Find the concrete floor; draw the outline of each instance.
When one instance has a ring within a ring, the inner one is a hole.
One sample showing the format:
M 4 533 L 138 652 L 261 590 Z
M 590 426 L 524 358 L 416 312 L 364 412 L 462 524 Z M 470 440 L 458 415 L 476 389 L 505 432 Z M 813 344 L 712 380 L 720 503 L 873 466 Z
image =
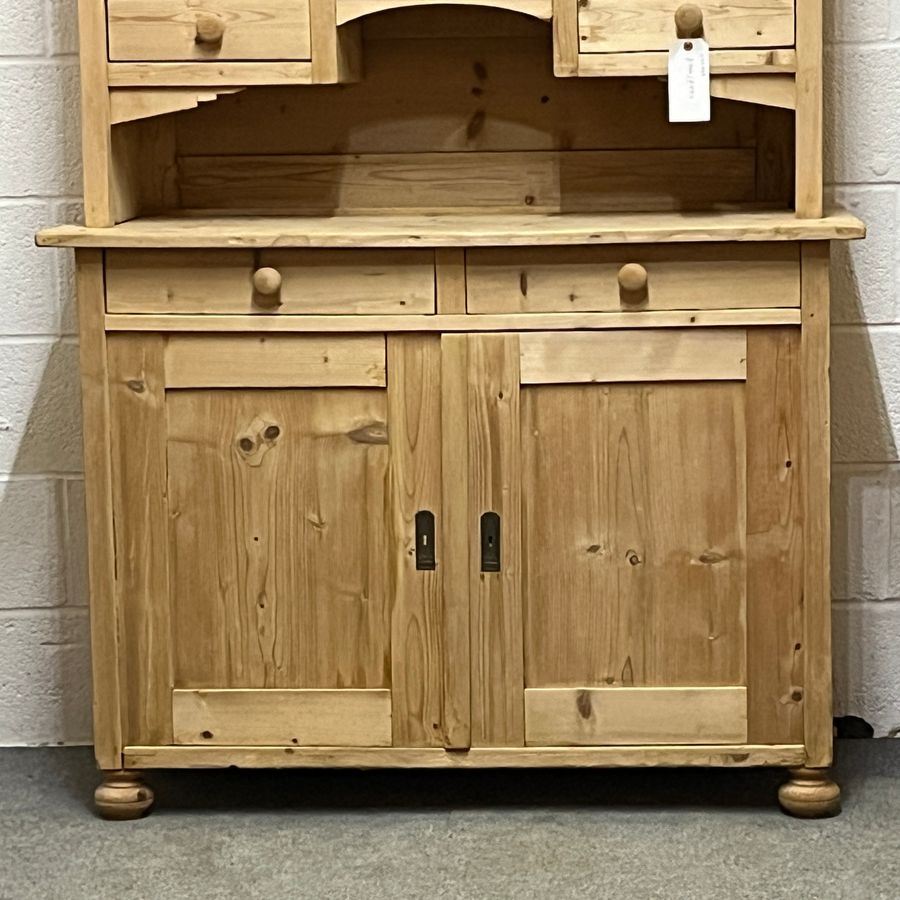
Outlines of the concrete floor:
M 348 898 L 370 900 L 385 898 L 512 898 L 516 900 L 580 898 L 789 898 L 804 900 L 900 898 L 900 740 L 840 741 L 836 771 L 845 793 L 844 814 L 836 819 L 813 822 L 789 819 L 776 808 L 775 790 L 783 775 L 770 770 L 630 770 L 486 772 L 168 772 L 154 775 L 157 809 L 144 821 L 106 823 L 92 815 L 91 794 L 97 780 L 89 748 L 0 749 L 0 899 L 13 900 L 236 898 Z

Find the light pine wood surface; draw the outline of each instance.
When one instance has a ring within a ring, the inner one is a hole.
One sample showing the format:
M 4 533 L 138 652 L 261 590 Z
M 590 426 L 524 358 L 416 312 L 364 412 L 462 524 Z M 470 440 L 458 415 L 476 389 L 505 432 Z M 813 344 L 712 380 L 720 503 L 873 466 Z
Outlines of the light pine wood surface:
M 579 48 L 581 53 L 630 52 L 667 50 L 678 36 L 676 25 L 676 12 L 682 5 L 679 0 L 584 0 L 578 3 Z M 701 33 L 712 49 L 790 46 L 794 43 L 794 0 L 703 0 Z

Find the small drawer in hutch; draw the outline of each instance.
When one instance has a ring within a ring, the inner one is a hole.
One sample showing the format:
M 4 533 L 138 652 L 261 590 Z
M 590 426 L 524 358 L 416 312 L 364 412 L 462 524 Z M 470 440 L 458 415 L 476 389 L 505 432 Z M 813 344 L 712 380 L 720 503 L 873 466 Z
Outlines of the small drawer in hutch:
M 109 57 L 113 61 L 298 60 L 310 59 L 309 9 L 307 0 L 210 0 L 200 3 L 195 0 L 107 0 Z
M 586 312 L 596 311 L 724 309 L 800 307 L 800 252 L 797 243 L 710 244 L 686 245 L 635 245 L 529 248 L 479 248 L 466 251 L 467 311 L 473 313 Z
M 794 45 L 794 0 L 701 0 L 697 3 L 681 3 L 677 0 L 578 0 L 579 51 L 584 53 L 652 51 L 668 50 L 677 37 L 704 37 L 713 49 L 776 47 L 788 47 Z
M 252 313 L 305 314 L 433 314 L 435 310 L 435 271 L 433 250 L 299 249 L 258 251 L 136 250 L 109 251 L 106 255 L 106 278 L 107 310 L 111 313 L 248 314 Z

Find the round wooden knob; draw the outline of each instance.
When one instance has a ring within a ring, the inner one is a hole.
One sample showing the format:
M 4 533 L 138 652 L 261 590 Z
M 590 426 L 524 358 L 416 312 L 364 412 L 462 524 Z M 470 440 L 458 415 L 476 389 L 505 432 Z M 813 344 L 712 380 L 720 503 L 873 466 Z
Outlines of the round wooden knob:
M 257 305 L 269 307 L 280 305 L 279 297 L 282 285 L 282 276 L 278 270 L 270 267 L 263 267 L 256 270 L 251 278 L 255 294 L 254 301 Z
M 623 266 L 620 270 L 618 276 L 618 280 L 621 294 L 634 298 L 640 295 L 646 294 L 648 282 L 648 273 L 644 266 L 636 263 L 630 263 Z
M 675 16 L 675 21 L 677 37 L 682 39 L 691 38 L 700 38 L 703 34 L 703 13 L 701 8 L 694 4 L 683 4 L 676 9 Z
M 221 43 L 223 39 L 226 25 L 225 19 L 215 13 L 205 12 L 199 12 L 196 17 L 196 43 L 207 45 L 216 45 Z

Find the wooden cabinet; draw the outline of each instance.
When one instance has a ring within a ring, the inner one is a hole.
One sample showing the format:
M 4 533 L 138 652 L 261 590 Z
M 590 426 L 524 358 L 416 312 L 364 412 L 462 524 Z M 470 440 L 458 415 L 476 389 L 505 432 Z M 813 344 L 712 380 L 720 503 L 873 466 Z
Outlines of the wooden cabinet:
M 783 766 L 793 771 L 779 798 L 794 815 L 833 815 L 841 793 L 827 775 L 832 756 L 829 591 L 829 242 L 864 236 L 853 215 L 823 208 L 820 1 L 502 0 L 486 4 L 377 0 L 112 0 L 80 3 L 86 225 L 46 229 L 38 243 L 76 248 L 85 439 L 96 756 L 106 776 L 95 797 L 103 816 L 133 819 L 153 802 L 142 771 L 170 767 L 445 767 Z M 702 35 L 710 42 L 712 121 L 670 126 L 664 104 L 667 47 Z

